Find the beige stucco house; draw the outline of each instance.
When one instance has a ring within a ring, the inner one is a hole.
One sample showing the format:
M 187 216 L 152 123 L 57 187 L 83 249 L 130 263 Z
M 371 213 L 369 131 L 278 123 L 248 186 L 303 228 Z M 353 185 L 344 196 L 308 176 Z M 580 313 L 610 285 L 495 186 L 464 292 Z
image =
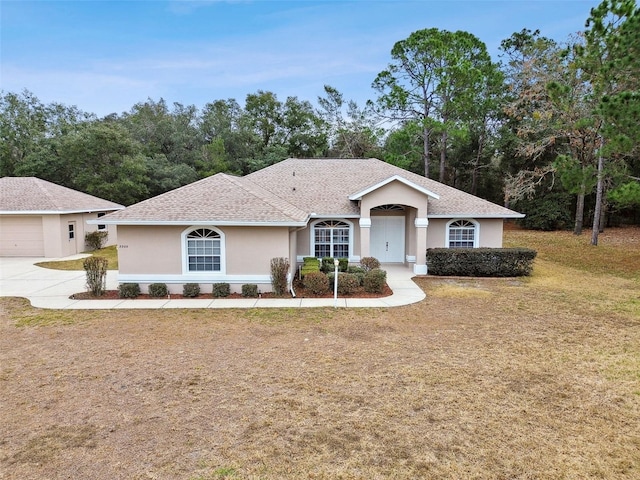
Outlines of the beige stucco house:
M 267 292 L 270 288 L 270 259 L 276 257 L 289 257 L 293 274 L 297 264 L 306 256 L 325 257 L 348 257 L 351 262 L 357 262 L 363 257 L 374 256 L 384 263 L 404 263 L 417 274 L 427 274 L 426 249 L 432 247 L 502 247 L 503 220 L 524 216 L 508 209 L 376 159 L 288 159 L 244 177 L 217 174 L 110 214 L 99 221 L 118 228 L 119 282 L 139 283 L 143 292 L 150 283 L 166 283 L 173 292 L 180 292 L 184 283 L 210 284 L 225 281 L 237 292 L 244 283 L 255 283 Z
M 85 233 L 97 230 L 108 231 L 107 246 L 117 243 L 116 226 L 98 223 L 90 226 L 86 221 L 97 220 L 108 213 L 124 208 L 124 206 L 71 189 L 34 177 L 1 177 L 0 182 L 0 256 L 61 257 L 72 255 L 86 250 L 84 242 Z

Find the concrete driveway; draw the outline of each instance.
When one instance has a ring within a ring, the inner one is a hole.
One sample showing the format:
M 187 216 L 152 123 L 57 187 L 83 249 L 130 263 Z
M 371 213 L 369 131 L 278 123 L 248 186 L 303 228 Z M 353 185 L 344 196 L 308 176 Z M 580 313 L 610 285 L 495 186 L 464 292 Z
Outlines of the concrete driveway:
M 76 300 L 68 298 L 73 294 L 86 291 L 86 276 L 84 271 L 66 271 L 42 268 L 33 264 L 43 261 L 68 260 L 87 257 L 86 253 L 58 259 L 0 257 L 0 296 L 26 297 L 34 307 L 53 309 L 103 309 L 142 308 L 146 309 L 165 308 L 263 308 L 324 307 L 336 306 L 343 307 L 391 307 L 405 305 L 421 301 L 425 298 L 425 294 L 411 279 L 413 275 L 411 270 L 403 265 L 384 265 L 387 275 L 387 282 L 393 292 L 392 296 L 379 298 L 339 298 L 336 304 L 333 299 L 298 298 L 232 299 L 161 299 L 139 300 L 122 299 L 114 300 Z M 107 276 L 107 290 L 114 290 L 118 288 L 117 276 L 119 271 L 109 270 Z
M 81 254 L 58 259 L 46 258 L 0 257 L 0 296 L 27 297 L 35 307 L 48 308 L 66 308 L 76 301 L 67 298 L 74 293 L 86 291 L 86 276 L 84 271 L 68 271 L 49 269 L 39 267 L 33 264 L 44 261 L 69 260 L 90 256 L 85 254 Z M 108 271 L 107 278 L 107 289 L 117 289 L 117 271 Z

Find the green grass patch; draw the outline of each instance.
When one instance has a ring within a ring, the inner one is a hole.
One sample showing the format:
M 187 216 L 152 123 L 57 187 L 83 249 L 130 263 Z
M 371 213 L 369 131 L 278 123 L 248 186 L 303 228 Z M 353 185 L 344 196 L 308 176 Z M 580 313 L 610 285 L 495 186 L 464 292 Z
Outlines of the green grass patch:
M 72 271 L 80 270 L 79 271 L 84 270 L 83 264 L 84 258 L 74 260 L 54 261 L 49 261 L 37 263 L 36 265 L 43 268 Z M 90 252 L 84 252 L 89 253 L 93 256 L 98 256 L 107 258 L 108 262 L 108 270 L 118 270 L 118 264 L 117 247 L 114 245 Z

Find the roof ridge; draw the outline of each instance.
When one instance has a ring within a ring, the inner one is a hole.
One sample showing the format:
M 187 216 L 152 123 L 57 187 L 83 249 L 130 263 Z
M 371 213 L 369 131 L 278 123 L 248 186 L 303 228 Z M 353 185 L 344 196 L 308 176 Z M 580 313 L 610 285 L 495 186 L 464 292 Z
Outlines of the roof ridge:
M 46 183 L 47 184 L 51 183 L 53 185 L 52 183 L 37 177 L 32 177 L 35 181 L 35 183 L 40 191 L 44 194 L 50 204 L 56 209 L 61 208 L 47 187 Z
M 280 197 L 270 190 L 259 185 L 245 177 L 235 177 L 225 174 L 223 174 L 227 180 L 253 195 L 279 211 L 281 213 L 287 216 L 292 217 L 291 213 L 282 208 L 282 205 L 275 204 L 271 199 L 259 194 L 256 190 L 261 190 L 276 198 L 281 202 L 285 204 L 294 211 L 296 211 L 304 215 L 307 215 L 307 213 L 295 205 Z M 243 182 L 248 183 L 253 189 L 244 184 Z

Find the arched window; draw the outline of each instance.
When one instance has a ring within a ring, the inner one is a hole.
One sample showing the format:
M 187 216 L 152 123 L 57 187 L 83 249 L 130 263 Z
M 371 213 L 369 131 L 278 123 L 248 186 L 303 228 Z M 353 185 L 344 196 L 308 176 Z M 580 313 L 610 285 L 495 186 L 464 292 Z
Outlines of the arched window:
M 449 248 L 475 248 L 477 245 L 477 240 L 478 230 L 477 225 L 475 222 L 468 220 L 455 220 L 448 224 L 447 234 L 448 240 L 447 240 Z
M 209 228 L 199 228 L 187 232 L 185 236 L 186 266 L 185 270 L 188 272 L 221 272 L 223 263 L 222 241 L 222 237 L 220 233 Z
M 314 256 L 318 258 L 326 257 L 341 258 L 348 258 L 350 253 L 350 225 L 344 221 L 334 220 L 325 220 L 316 223 L 313 228 L 313 244 Z

